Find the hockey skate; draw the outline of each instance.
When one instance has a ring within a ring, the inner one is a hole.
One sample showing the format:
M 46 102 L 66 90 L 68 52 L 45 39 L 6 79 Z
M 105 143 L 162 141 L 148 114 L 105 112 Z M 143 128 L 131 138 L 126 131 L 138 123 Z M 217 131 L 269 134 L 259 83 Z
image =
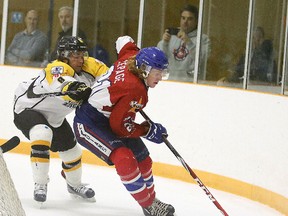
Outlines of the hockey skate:
M 158 208 L 161 209 L 166 210 L 164 211 L 168 211 L 172 213 L 176 212 L 175 211 L 175 209 L 171 204 L 167 204 L 165 203 L 160 201 L 159 199 L 155 198 L 152 204 L 153 205 Z
M 156 206 L 152 204 L 151 206 L 144 208 L 142 208 L 143 210 L 144 215 L 147 216 L 173 216 L 175 215 L 171 212 L 167 211 L 163 209 L 161 209 Z
M 40 203 L 42 203 L 46 201 L 47 195 L 47 184 L 41 184 L 35 183 L 34 188 L 34 200 Z
M 68 184 L 67 183 L 67 188 L 69 193 L 75 198 L 78 199 L 82 199 L 91 202 L 96 202 L 95 195 L 95 193 L 93 189 L 89 188 L 84 185 L 81 185 L 77 187 L 73 187 Z
M 70 193 L 72 197 L 76 199 L 80 199 L 85 200 L 89 202 L 96 202 L 95 195 L 95 193 L 93 189 L 87 187 L 83 184 L 77 187 L 73 187 L 68 184 L 67 183 L 67 188 L 69 193 Z M 61 175 L 65 180 L 66 178 L 66 176 L 63 170 L 61 171 Z

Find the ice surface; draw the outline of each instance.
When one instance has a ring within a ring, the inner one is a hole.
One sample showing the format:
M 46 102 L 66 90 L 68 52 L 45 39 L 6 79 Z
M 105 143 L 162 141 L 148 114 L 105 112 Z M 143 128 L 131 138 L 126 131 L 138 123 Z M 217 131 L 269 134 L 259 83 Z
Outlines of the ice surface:
M 96 203 L 90 203 L 79 200 L 72 199 L 68 193 L 66 187 L 66 183 L 60 174 L 61 170 L 61 163 L 60 159 L 51 159 L 50 170 L 50 182 L 48 186 L 48 191 L 47 200 L 41 208 L 33 199 L 33 183 L 29 156 L 11 153 L 5 153 L 4 157 L 27 216 L 80 216 L 143 216 L 142 210 L 125 189 L 121 183 L 114 169 L 105 167 L 83 164 L 83 182 L 89 184 L 96 191 Z M 177 216 L 222 216 L 220 212 L 210 200 L 201 188 L 197 185 L 155 176 L 155 186 L 158 198 L 163 201 L 171 203 L 176 209 Z M 209 188 L 210 191 L 230 216 L 278 216 L 283 215 L 269 207 L 247 199 L 220 191 Z

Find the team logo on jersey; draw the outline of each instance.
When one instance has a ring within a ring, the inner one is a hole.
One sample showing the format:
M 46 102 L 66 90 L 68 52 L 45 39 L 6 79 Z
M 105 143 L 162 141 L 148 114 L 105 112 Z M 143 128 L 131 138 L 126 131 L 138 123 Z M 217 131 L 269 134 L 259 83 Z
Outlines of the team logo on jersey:
M 130 108 L 129 112 L 134 112 L 135 113 L 140 110 L 143 106 L 142 101 L 142 97 L 138 100 L 140 101 L 132 101 L 130 102 L 131 110 Z
M 181 46 L 180 44 L 180 47 L 176 49 L 174 49 L 173 53 L 175 60 L 182 61 L 185 59 L 189 52 L 189 51 L 186 47 L 184 42 Z
M 64 70 L 64 67 L 62 66 L 54 66 L 56 67 L 52 67 L 51 70 L 51 74 L 56 75 L 62 74 Z
M 81 104 L 81 101 L 64 101 L 63 105 L 66 107 L 73 109 L 74 109 Z
M 124 126 L 129 133 L 131 133 L 134 129 L 135 131 L 134 122 L 133 124 L 134 121 L 130 115 L 129 117 L 125 118 L 124 121 Z

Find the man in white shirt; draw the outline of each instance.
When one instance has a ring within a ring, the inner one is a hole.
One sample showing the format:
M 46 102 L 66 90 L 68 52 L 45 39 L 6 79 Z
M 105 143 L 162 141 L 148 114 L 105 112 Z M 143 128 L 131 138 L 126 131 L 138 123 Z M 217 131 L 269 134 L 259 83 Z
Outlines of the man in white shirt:
M 195 64 L 195 57 L 196 53 L 198 14 L 198 10 L 197 7 L 191 5 L 187 5 L 181 10 L 180 15 L 181 15 L 179 28 L 170 28 L 166 29 L 162 37 L 162 40 L 158 43 L 157 47 L 164 51 L 168 58 L 169 64 L 168 68 L 169 72 L 169 80 L 188 81 L 193 81 L 193 77 Z M 203 67 L 205 64 L 208 56 L 210 52 L 210 41 L 207 35 L 202 34 L 201 39 L 200 66 L 200 71 L 204 69 Z

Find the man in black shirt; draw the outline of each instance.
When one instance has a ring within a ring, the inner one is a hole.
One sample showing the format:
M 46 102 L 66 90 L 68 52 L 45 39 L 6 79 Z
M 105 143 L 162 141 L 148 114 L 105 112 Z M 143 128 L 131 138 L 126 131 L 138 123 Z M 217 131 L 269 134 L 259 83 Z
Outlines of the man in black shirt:
M 72 36 L 73 20 L 73 8 L 68 6 L 64 6 L 59 9 L 59 11 L 58 16 L 62 30 L 59 34 L 54 51 L 51 53 L 50 58 L 51 61 L 55 60 L 57 57 L 57 45 L 60 39 L 64 36 Z M 85 43 L 87 44 L 87 39 L 86 35 L 82 30 L 78 29 L 77 32 L 77 36 L 82 38 Z

